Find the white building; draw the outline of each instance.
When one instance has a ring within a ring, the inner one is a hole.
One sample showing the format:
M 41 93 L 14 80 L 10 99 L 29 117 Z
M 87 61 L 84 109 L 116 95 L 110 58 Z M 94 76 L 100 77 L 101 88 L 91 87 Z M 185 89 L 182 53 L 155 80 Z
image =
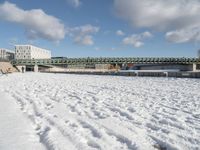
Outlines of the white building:
M 4 48 L 0 48 L 0 60 L 13 60 L 15 55 L 15 52 Z
M 51 51 L 37 47 L 36 47 L 32 45 L 15 45 L 15 59 L 50 59 L 51 57 Z

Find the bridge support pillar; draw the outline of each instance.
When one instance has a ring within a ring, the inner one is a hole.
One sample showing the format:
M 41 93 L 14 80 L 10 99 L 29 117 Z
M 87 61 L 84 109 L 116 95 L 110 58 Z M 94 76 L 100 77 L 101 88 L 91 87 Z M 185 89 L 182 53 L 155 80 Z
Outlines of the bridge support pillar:
M 193 63 L 193 70 L 191 71 L 197 71 L 197 64 L 195 63 Z
M 125 63 L 122 64 L 122 69 L 125 70 L 127 70 L 127 64 Z
M 38 65 L 35 65 L 34 68 L 34 72 L 38 72 Z
M 115 64 L 115 68 L 116 70 L 120 70 L 120 68 L 121 68 L 119 64 Z

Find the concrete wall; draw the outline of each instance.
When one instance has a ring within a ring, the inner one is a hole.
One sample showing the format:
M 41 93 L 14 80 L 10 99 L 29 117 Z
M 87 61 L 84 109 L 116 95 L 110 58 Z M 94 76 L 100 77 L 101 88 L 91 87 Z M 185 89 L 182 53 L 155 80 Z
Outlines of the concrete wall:
M 135 67 L 139 70 L 171 70 L 175 69 L 173 70 L 188 71 L 193 71 L 193 65 L 177 65 L 173 64 L 175 65 L 168 64 L 170 65 L 165 64 L 167 65 L 164 64 L 154 65 L 148 64 L 150 65 L 137 65 L 133 66 Z
M 95 69 L 110 69 L 111 67 L 111 65 L 109 64 L 95 64 Z
M 43 70 L 43 71 L 47 71 L 51 72 L 55 71 L 60 72 L 68 70 L 66 68 L 54 67 L 52 68 L 48 68 Z

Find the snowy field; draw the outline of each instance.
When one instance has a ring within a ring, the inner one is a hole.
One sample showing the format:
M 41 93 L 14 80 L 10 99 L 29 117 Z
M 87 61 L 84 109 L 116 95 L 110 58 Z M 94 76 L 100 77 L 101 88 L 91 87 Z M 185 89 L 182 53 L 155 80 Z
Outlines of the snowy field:
M 18 73 L 0 76 L 0 150 L 41 150 L 46 149 L 51 150 L 71 150 L 75 149 L 84 150 L 96 149 L 109 150 L 124 150 L 128 149 L 137 150 L 137 149 L 144 150 L 158 149 L 163 150 L 196 150 L 200 149 L 200 80 L 196 79 L 153 78 L 124 77 L 80 75 L 27 73 L 23 74 Z

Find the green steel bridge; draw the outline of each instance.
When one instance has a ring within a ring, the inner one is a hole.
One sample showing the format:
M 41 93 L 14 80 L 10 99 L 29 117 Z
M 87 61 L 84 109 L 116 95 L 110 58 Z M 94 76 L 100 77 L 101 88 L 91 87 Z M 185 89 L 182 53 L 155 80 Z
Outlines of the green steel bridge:
M 131 63 L 136 64 L 189 64 L 200 64 L 200 58 L 184 58 L 186 57 L 180 58 L 166 58 L 168 57 L 155 58 L 145 57 L 147 58 L 133 57 L 129 57 L 125 58 L 121 57 L 109 58 L 104 57 L 96 58 L 86 57 L 88 58 L 61 58 L 43 59 L 35 59 L 13 60 L 11 63 L 16 66 L 25 65 L 42 65 L 46 66 L 51 65 L 79 65 L 84 64 L 82 65 L 93 64 L 127 64 Z

